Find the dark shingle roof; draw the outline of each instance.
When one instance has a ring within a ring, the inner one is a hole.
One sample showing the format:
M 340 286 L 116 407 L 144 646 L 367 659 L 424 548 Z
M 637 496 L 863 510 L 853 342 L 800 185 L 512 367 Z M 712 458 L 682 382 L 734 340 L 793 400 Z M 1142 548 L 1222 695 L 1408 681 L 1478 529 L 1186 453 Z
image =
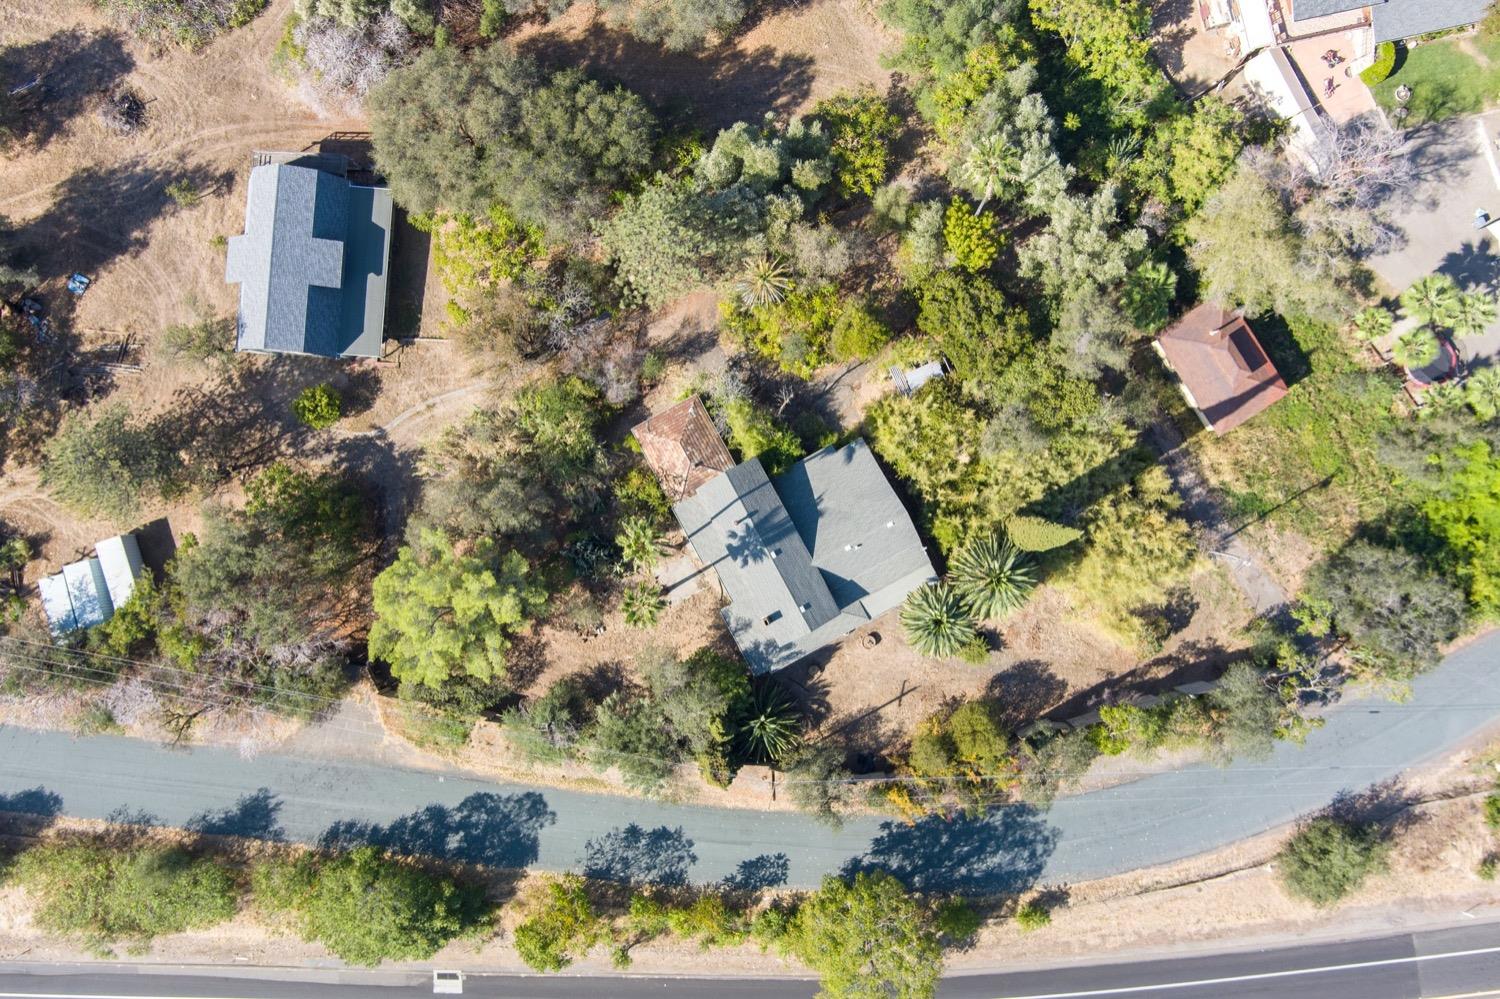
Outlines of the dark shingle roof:
M 1423 34 L 1476 23 L 1484 17 L 1491 0 L 1387 0 L 1372 7 L 1372 25 L 1376 43 L 1399 40 Z
M 803 460 L 772 483 L 755 458 L 715 477 L 673 508 L 699 558 L 716 569 L 729 603 L 723 612 L 734 639 L 755 673 L 781 668 L 834 641 L 895 606 L 921 584 L 935 578 L 935 572 L 908 514 L 862 439 L 843 447 L 824 449 Z
M 271 163 L 253 168 L 250 178 L 245 233 L 229 240 L 225 279 L 241 285 L 237 346 L 242 350 L 306 353 L 327 356 L 378 356 L 383 328 L 392 207 L 387 189 L 352 186 L 345 178 L 305 166 Z

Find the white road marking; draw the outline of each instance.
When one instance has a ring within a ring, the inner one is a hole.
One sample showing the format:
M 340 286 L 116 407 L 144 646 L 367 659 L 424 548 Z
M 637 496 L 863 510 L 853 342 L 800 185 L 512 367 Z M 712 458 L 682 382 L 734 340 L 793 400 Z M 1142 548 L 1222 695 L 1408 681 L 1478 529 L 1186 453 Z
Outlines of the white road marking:
M 1009 997 L 1009 999 L 1080 999 L 1084 997 L 1121 995 L 1284 978 L 1349 970 L 1410 964 L 1429 961 L 1500 953 L 1500 946 L 1462 951 L 1360 962 L 1336 965 L 1177 982 L 1053 993 L 1030 993 Z
M 1497 163 L 1494 146 L 1485 127 L 1484 121 L 1482 118 L 1475 121 L 1479 142 L 1489 166 L 1492 176 L 1497 188 L 1500 189 L 1500 167 Z

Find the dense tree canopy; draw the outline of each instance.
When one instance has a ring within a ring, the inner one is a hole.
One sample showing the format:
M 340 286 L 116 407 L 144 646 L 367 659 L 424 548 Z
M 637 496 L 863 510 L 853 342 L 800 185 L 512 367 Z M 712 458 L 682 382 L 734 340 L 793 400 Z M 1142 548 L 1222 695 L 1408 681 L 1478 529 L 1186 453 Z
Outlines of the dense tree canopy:
M 796 911 L 791 936 L 793 953 L 821 976 L 822 994 L 832 999 L 883 996 L 920 999 L 934 995 L 942 970 L 941 950 L 931 917 L 894 877 L 879 871 L 856 874 L 851 881 L 830 876 Z
M 376 161 L 387 176 L 397 201 L 412 212 L 429 213 L 439 208 L 479 214 L 502 201 L 521 216 L 566 236 L 575 234 L 601 210 L 605 193 L 648 164 L 655 130 L 654 118 L 638 98 L 620 88 L 608 90 L 572 69 L 547 77 L 534 63 L 501 43 L 470 53 L 456 47 L 430 48 L 410 65 L 392 72 L 367 99 Z
M 373 597 L 375 617 L 369 632 L 369 653 L 388 662 L 393 675 L 404 682 L 438 686 L 451 676 L 465 674 L 481 679 L 504 676 L 511 635 L 544 607 L 547 597 L 546 590 L 529 576 L 527 561 L 515 551 L 502 551 L 489 537 L 457 546 L 438 530 L 422 529 L 401 549 L 395 562 L 375 579 Z

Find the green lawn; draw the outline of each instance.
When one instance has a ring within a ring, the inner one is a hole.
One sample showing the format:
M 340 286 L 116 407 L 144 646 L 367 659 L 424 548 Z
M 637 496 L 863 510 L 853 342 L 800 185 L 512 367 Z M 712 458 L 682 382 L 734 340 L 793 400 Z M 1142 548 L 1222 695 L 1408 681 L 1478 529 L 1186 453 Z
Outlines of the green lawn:
M 1438 120 L 1456 115 L 1478 112 L 1500 102 L 1500 39 L 1468 38 L 1453 38 L 1427 43 L 1408 50 L 1398 61 L 1398 70 L 1371 90 L 1375 98 L 1388 112 L 1398 106 L 1395 96 L 1396 87 L 1404 84 L 1412 89 L 1409 123 Z M 1489 65 L 1483 65 L 1467 48 L 1482 53 Z

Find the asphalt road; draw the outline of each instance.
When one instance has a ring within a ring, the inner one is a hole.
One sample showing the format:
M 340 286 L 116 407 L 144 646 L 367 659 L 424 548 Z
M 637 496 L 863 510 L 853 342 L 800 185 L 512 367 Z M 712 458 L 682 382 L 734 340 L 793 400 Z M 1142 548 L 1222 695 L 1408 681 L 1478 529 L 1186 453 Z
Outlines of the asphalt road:
M 1500 636 L 1497 631 L 1451 655 L 1442 667 L 1419 679 L 1405 704 L 1378 700 L 1344 703 L 1301 746 L 1281 744 L 1270 758 L 1218 768 L 1200 765 L 1057 801 L 1046 813 L 1021 806 L 1001 807 L 982 819 L 927 820 L 914 825 L 860 818 L 835 833 L 798 814 L 728 810 L 497 783 L 460 775 L 397 769 L 372 763 L 263 755 L 248 760 L 225 748 L 174 749 L 114 736 L 80 737 L 9 727 L 0 730 L 0 809 L 59 812 L 76 817 L 125 819 L 300 842 L 376 842 L 395 849 L 498 865 L 573 870 L 624 880 L 709 883 L 732 877 L 746 885 L 812 886 L 824 875 L 859 863 L 886 868 L 918 888 L 976 892 L 1013 890 L 1037 883 L 1078 881 L 1175 860 L 1243 839 L 1325 805 L 1335 796 L 1387 780 L 1500 718 Z
M 1126 997 L 1172 997 L 1178 999 L 1435 999 L 1442 997 L 1500 995 L 1500 923 L 1285 949 L 1237 952 L 1198 957 L 1119 964 L 1071 966 L 1036 972 L 950 976 L 939 991 L 940 999 L 1122 999 Z M 0 999 L 20 997 L 210 999 L 406 999 L 433 995 L 427 976 L 410 973 L 337 972 L 320 975 L 271 969 L 234 969 L 234 978 L 132 967 L 0 964 Z M 809 980 L 468 975 L 463 995 L 496 999 L 561 999 L 584 996 L 601 999 L 694 999 L 709 995 L 722 999 L 810 999 L 817 987 Z

